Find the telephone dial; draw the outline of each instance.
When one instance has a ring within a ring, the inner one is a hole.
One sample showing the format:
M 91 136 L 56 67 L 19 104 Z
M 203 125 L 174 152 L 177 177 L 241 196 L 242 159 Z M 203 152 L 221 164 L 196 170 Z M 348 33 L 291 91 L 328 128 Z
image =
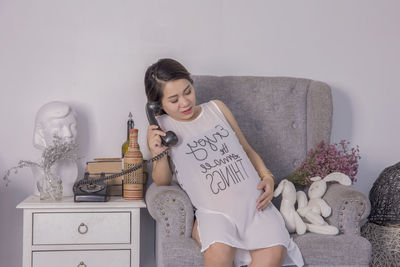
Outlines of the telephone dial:
M 160 136 L 163 145 L 168 147 L 165 151 L 148 160 L 143 161 L 143 163 L 136 165 L 119 173 L 114 174 L 109 176 L 105 176 L 103 172 L 99 178 L 93 178 L 89 179 L 89 173 L 85 173 L 84 178 L 76 182 L 73 187 L 74 197 L 74 202 L 103 202 L 109 200 L 106 192 L 107 186 L 107 180 L 110 180 L 119 177 L 137 170 L 149 162 L 153 162 L 162 158 L 168 153 L 169 147 L 173 146 L 177 144 L 178 138 L 175 133 L 171 131 L 167 131 L 165 136 Z M 161 129 L 155 117 L 160 111 L 160 104 L 156 102 L 148 102 L 146 105 L 146 112 L 148 120 L 150 125 L 157 125 L 159 130 Z

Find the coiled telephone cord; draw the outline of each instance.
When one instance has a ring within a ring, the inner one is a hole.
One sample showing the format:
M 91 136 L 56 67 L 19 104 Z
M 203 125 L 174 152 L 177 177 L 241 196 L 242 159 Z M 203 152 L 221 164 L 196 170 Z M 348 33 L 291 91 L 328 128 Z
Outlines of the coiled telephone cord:
M 135 171 L 139 169 L 147 163 L 156 161 L 162 158 L 167 155 L 170 148 L 168 146 L 168 148 L 159 154 L 152 158 L 148 160 L 145 160 L 141 163 L 136 165 L 131 168 L 121 171 L 123 172 L 118 173 L 108 176 L 99 178 L 91 179 L 83 179 L 78 182 L 78 185 L 89 184 L 93 184 L 113 179 L 124 175 Z

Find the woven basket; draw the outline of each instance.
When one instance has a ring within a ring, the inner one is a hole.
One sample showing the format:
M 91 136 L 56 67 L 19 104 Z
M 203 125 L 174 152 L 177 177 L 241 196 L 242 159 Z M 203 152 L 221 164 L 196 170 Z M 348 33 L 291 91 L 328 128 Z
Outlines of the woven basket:
M 371 203 L 371 212 L 368 218 L 369 222 L 372 222 L 379 225 L 396 225 L 400 226 L 400 162 L 384 169 L 375 182 L 369 194 L 369 198 Z
M 369 266 L 378 267 L 393 267 L 400 266 L 400 227 L 383 226 L 368 222 L 362 227 L 361 231 L 361 235 L 370 241 L 372 246 L 372 258 Z

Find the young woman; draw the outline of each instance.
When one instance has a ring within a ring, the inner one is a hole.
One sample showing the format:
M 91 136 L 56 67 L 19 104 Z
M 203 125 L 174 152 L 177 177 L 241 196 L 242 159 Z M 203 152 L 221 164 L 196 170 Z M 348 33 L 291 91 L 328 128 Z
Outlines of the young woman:
M 165 136 L 164 130 L 173 131 L 178 137 L 178 144 L 170 148 L 169 156 L 154 162 L 152 176 L 154 182 L 158 185 L 168 185 L 172 183 L 174 173 L 178 182 L 188 195 L 196 209 L 196 218 L 192 235 L 200 245 L 206 267 L 231 267 L 233 262 L 238 266 L 247 265 L 251 267 L 262 266 L 303 265 L 302 256 L 297 246 L 290 237 L 285 227 L 285 223 L 278 210 L 270 203 L 273 196 L 274 178 L 259 156 L 248 143 L 230 110 L 222 101 L 214 100 L 200 105 L 196 105 L 195 89 L 189 73 L 179 62 L 171 59 L 161 59 L 147 69 L 145 76 L 145 87 L 148 101 L 161 103 L 161 111 L 157 119 L 161 125 L 162 131 L 155 125 L 149 125 L 147 137 L 149 149 L 154 157 L 168 148 L 161 144 L 161 136 Z

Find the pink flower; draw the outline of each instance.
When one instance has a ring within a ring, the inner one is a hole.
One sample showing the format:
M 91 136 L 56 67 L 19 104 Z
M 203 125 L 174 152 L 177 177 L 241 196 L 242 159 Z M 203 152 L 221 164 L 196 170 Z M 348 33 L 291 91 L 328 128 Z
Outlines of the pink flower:
M 352 182 L 353 183 L 357 181 L 355 177 L 358 171 L 358 162 L 361 158 L 359 154 L 359 147 L 349 149 L 348 146 L 351 143 L 342 139 L 339 143 L 328 144 L 323 141 L 317 144 L 315 148 L 310 150 L 304 160 L 296 170 L 286 178 L 298 185 L 307 185 L 311 184 L 310 178 L 317 176 L 324 177 L 333 172 L 341 172 L 349 176 Z

